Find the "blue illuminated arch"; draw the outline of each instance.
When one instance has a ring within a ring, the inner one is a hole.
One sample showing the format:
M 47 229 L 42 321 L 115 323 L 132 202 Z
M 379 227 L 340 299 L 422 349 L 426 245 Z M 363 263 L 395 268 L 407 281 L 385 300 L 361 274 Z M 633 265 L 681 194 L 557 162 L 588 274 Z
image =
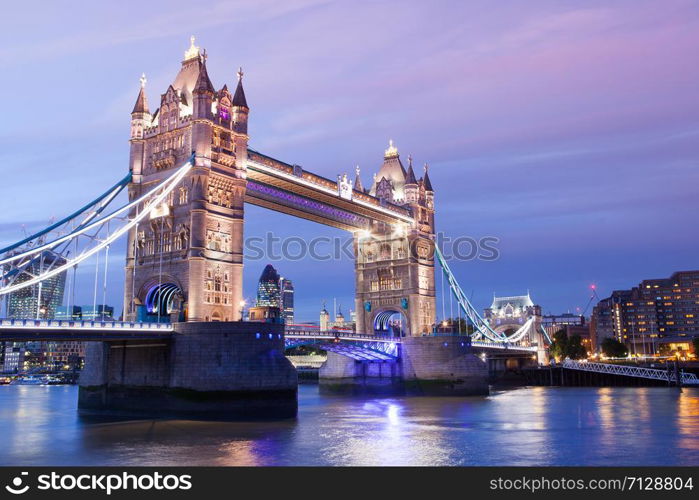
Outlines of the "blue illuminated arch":
M 145 303 L 148 314 L 154 314 L 169 315 L 173 310 L 173 300 L 176 294 L 182 294 L 179 286 L 173 283 L 154 284 L 149 288 L 146 294 Z

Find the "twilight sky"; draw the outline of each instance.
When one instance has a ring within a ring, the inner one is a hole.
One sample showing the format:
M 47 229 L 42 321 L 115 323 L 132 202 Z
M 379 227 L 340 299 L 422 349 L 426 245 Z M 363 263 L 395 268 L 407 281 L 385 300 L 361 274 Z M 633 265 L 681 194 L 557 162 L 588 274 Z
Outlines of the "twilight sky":
M 236 67 L 243 65 L 250 113 L 250 147 L 332 178 L 361 164 L 365 185 L 378 168 L 389 137 L 395 141 L 404 159 L 411 153 L 417 166 L 429 161 L 436 194 L 437 229 L 451 236 L 499 237 L 499 260 L 456 262 L 451 267 L 477 307 L 488 306 L 493 293 L 508 295 L 527 293 L 548 312 L 572 311 L 587 304 L 589 283 L 597 282 L 601 296 L 647 279 L 697 267 L 699 158 L 699 3 L 693 0 L 642 1 L 526 1 L 340 2 L 305 0 L 213 1 L 196 5 L 193 1 L 47 2 L 39 10 L 29 1 L 4 6 L 0 48 L 4 118 L 0 123 L 0 200 L 0 245 L 20 239 L 24 223 L 30 230 L 44 225 L 50 216 L 63 216 L 95 196 L 124 175 L 128 165 L 129 115 L 144 71 L 152 111 L 177 72 L 191 33 L 208 52 L 208 71 L 216 88 L 235 82 Z M 336 261 L 271 262 L 296 284 L 297 320 L 316 320 L 321 300 L 336 297 L 346 310 L 353 300 L 353 263 L 347 259 Z M 344 236 L 343 232 L 250 206 L 246 212 L 246 235 L 259 236 L 270 230 L 278 236 Z M 111 252 L 109 301 L 121 311 L 123 246 Z M 250 298 L 267 259 L 246 262 L 245 295 Z M 77 302 L 91 303 L 90 264 L 80 270 L 83 286 Z

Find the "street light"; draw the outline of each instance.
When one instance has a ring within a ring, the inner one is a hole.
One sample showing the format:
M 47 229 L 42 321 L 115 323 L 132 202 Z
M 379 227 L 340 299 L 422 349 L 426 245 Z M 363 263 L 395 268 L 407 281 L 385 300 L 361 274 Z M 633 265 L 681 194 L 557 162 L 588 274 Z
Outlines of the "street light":
M 240 310 L 240 321 L 243 321 L 244 317 L 244 309 L 246 305 L 246 301 L 243 299 L 244 300 L 240 300 L 239 304 Z

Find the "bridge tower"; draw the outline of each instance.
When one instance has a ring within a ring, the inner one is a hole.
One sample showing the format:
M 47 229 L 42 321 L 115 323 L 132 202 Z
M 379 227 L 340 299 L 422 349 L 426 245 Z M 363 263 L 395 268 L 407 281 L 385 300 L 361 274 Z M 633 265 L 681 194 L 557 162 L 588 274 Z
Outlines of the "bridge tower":
M 232 321 L 242 319 L 243 231 L 244 199 L 246 189 L 247 133 L 248 108 L 242 83 L 242 69 L 238 73 L 237 88 L 232 96 L 226 85 L 216 91 L 208 75 L 206 64 L 206 52 L 195 45 L 193 36 L 178 73 L 161 97 L 159 107 L 151 114 L 146 98 L 145 77 L 141 78 L 141 88 L 131 116 L 130 168 L 133 178 L 129 188 L 129 199 L 134 199 L 168 176 L 194 153 L 195 165 L 169 199 L 129 232 L 125 275 L 125 319 L 148 321 L 183 319 L 190 321 Z
M 433 249 L 435 233 L 434 216 L 434 193 L 426 164 L 424 177 L 416 178 L 411 157 L 408 158 L 408 170 L 403 166 L 397 149 L 391 141 L 385 153 L 383 162 L 368 193 L 386 202 L 409 207 L 415 221 L 412 225 L 393 226 L 373 220 L 370 230 L 355 233 L 356 308 L 357 312 L 357 331 L 406 336 L 419 336 L 434 329 L 436 302 L 434 256 Z
M 511 335 L 525 324 L 530 318 L 534 318 L 534 322 L 522 341 L 526 345 L 543 345 L 541 330 L 542 313 L 540 305 L 535 305 L 528 292 L 527 295 L 503 297 L 493 297 L 493 301 L 490 307 L 485 309 L 484 316 L 494 331 Z

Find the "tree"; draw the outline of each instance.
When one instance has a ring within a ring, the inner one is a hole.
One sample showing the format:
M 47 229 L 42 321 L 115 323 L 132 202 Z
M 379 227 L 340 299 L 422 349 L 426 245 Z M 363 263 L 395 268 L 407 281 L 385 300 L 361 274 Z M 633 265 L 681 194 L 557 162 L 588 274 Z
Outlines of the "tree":
M 699 337 L 695 337 L 692 341 L 693 347 L 693 351 L 695 355 L 695 356 L 699 357 Z
M 615 338 L 610 337 L 604 339 L 601 344 L 602 352 L 608 357 L 626 357 L 628 354 L 628 350 L 626 346 Z
M 557 360 L 567 357 L 567 352 L 568 340 L 567 333 L 565 329 L 561 329 L 554 334 L 552 343 L 549 350 L 551 355 Z
M 587 357 L 587 353 L 586 349 L 583 345 L 580 335 L 572 335 L 568 340 L 566 347 L 566 355 L 571 359 L 582 359 Z

